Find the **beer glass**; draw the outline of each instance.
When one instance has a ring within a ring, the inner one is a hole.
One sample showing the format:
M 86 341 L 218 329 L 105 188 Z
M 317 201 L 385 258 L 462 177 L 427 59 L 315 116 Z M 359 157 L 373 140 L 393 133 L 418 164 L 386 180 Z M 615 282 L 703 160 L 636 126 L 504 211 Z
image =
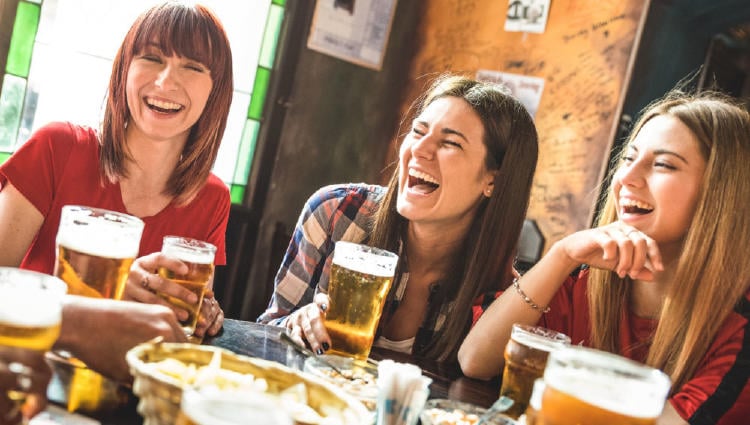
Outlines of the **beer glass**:
M 171 280 L 187 289 L 196 295 L 198 300 L 196 304 L 191 305 L 180 299 L 164 294 L 159 294 L 171 304 L 188 312 L 188 318 L 180 323 L 187 336 L 195 341 L 193 336 L 206 290 L 214 271 L 214 260 L 216 247 L 209 243 L 185 237 L 171 236 L 164 236 L 161 253 L 167 256 L 181 261 L 188 266 L 188 272 L 184 274 L 177 274 L 163 266 L 158 269 L 158 274 L 162 277 Z
M 325 325 L 332 342 L 331 347 L 332 352 L 364 359 L 368 357 L 373 342 L 375 331 L 381 315 L 385 300 L 391 285 L 398 259 L 397 255 L 384 250 L 354 243 L 340 241 L 336 243 L 331 267 L 328 291 L 330 303 L 326 312 Z
M 0 267 L 0 335 L 0 345 L 15 347 L 36 351 L 41 353 L 50 350 L 59 336 L 62 316 L 63 299 L 67 289 L 65 284 L 55 277 L 37 272 L 7 267 Z M 25 402 L 27 395 L 20 391 L 8 391 L 8 397 L 20 406 Z M 7 368 L 22 369 L 26 366 L 10 363 Z
M 526 410 L 535 380 L 542 377 L 544 372 L 549 353 L 570 343 L 570 338 L 566 335 L 542 327 L 514 324 L 504 353 L 505 363 L 502 380 L 500 395 L 511 398 L 515 403 L 504 413 L 516 419 Z
M 545 388 L 544 378 L 537 378 L 534 382 L 532 393 L 525 414 L 525 425 L 544 425 L 539 417 L 539 412 L 541 409 L 542 396 Z M 523 422 L 520 419 L 519 422 Z
M 222 391 L 214 388 L 207 388 L 199 390 L 186 390 L 182 395 L 180 411 L 174 425 L 242 425 L 252 422 L 267 425 L 293 425 L 292 420 L 275 400 L 268 396 L 261 394 L 250 394 L 239 392 Z
M 546 425 L 596 425 L 600 424 L 619 425 L 655 425 L 662 411 L 671 385 L 669 377 L 660 371 L 617 355 L 584 347 L 570 346 L 551 353 L 544 373 L 545 389 L 543 393 L 540 414 L 542 422 Z
M 121 299 L 130 267 L 137 256 L 144 224 L 139 218 L 116 212 L 83 206 L 66 205 L 62 209 L 61 218 L 56 240 L 57 248 L 57 257 L 54 274 L 68 284 L 69 294 L 100 298 Z

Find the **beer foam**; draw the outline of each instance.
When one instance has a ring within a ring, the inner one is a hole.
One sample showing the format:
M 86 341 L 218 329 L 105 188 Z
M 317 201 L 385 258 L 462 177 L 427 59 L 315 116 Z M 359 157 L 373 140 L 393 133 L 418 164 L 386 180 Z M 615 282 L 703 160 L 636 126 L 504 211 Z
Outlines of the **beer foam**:
M 542 351 L 549 352 L 563 347 L 566 343 L 566 341 L 560 340 L 555 340 L 543 337 L 543 336 L 519 332 L 517 333 L 513 333 L 512 338 L 515 341 L 528 347 Z
M 15 325 L 29 327 L 41 327 L 57 325 L 61 322 L 62 308 L 62 302 L 57 294 L 50 294 L 42 292 L 37 288 L 25 288 L 17 287 L 3 288 L 3 294 L 0 298 L 0 322 Z
M 396 265 L 398 261 L 398 256 L 387 251 L 361 245 L 345 242 L 337 242 L 333 258 L 332 263 L 351 270 L 362 273 L 380 277 L 392 277 L 395 272 Z
M 179 260 L 196 264 L 212 264 L 214 259 L 214 252 L 206 250 L 198 251 L 183 247 L 171 245 L 162 246 L 162 253 L 169 257 L 175 258 Z
M 124 235 L 119 235 L 113 232 L 105 226 L 98 226 L 94 225 L 85 229 L 68 227 L 64 228 L 61 226 L 56 239 L 57 244 L 78 252 L 94 256 L 109 258 L 133 258 L 137 256 L 140 243 L 140 237 L 134 238 L 132 234 Z
M 144 222 L 136 217 L 116 212 L 100 209 L 70 205 L 66 205 L 62 209 L 61 218 L 56 240 L 57 244 L 85 254 L 107 258 L 133 258 L 137 256 L 144 226 Z
M 661 414 L 669 387 L 669 380 L 665 375 L 658 371 L 609 353 L 606 357 L 590 357 L 584 354 L 564 367 L 551 367 L 555 353 L 551 353 L 544 375 L 545 384 L 590 404 L 623 415 L 641 418 L 654 418 Z

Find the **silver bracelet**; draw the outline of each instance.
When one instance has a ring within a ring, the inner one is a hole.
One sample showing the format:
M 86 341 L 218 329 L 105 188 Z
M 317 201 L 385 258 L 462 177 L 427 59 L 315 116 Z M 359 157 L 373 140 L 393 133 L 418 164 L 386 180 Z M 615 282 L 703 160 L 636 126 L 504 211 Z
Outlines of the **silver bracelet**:
M 518 282 L 518 278 L 514 278 L 512 284 L 516 291 L 521 297 L 529 306 L 535 310 L 539 311 L 544 314 L 550 312 L 550 306 L 542 307 L 537 304 L 529 297 L 526 294 L 520 287 Z

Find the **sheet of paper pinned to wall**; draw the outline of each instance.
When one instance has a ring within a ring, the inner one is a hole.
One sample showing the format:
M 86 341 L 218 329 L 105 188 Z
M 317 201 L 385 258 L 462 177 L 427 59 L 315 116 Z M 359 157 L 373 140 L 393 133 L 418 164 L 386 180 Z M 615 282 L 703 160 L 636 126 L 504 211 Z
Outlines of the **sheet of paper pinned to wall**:
M 308 41 L 308 48 L 332 56 L 366 67 L 378 70 L 381 68 L 397 0 L 318 0 L 316 6 Z
M 512 32 L 520 32 L 543 33 L 547 23 L 551 0 L 509 0 L 504 30 Z
M 476 75 L 477 80 L 499 83 L 503 84 L 510 90 L 511 94 L 519 100 L 524 106 L 532 117 L 535 117 L 537 111 L 539 106 L 544 86 L 544 80 L 543 78 L 489 70 L 479 70 Z

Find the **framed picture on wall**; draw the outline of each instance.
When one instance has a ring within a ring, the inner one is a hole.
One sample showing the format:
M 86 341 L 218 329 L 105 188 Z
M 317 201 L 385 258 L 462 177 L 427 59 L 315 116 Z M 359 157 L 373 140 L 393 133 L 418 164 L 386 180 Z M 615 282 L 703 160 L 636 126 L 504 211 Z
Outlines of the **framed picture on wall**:
M 369 68 L 377 70 L 381 68 L 397 0 L 318 0 L 316 6 L 307 46 L 313 50 Z

